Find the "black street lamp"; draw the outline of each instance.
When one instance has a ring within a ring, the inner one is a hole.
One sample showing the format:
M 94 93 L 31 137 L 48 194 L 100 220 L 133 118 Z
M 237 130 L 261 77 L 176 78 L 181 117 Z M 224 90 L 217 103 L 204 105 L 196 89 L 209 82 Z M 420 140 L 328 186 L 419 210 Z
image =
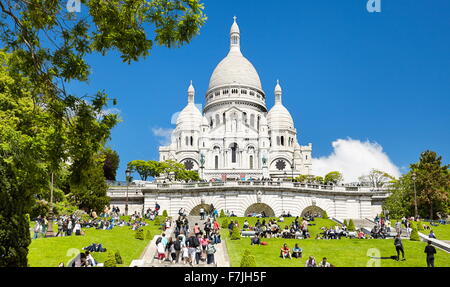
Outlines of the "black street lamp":
M 415 172 L 413 172 L 412 175 L 412 177 L 414 185 L 414 195 L 415 211 L 415 219 L 417 219 L 418 215 L 417 201 L 416 184 L 416 180 L 417 176 Z
M 128 214 L 128 192 L 129 184 L 130 180 L 131 172 L 128 168 L 125 173 L 126 173 L 127 190 L 126 194 L 126 198 L 125 213 L 126 217 Z

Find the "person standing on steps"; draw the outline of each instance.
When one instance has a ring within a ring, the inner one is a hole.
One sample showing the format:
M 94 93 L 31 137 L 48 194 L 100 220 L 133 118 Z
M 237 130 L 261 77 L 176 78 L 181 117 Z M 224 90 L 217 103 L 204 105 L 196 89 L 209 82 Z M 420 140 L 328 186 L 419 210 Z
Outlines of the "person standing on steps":
M 204 220 L 205 216 L 205 210 L 202 206 L 200 209 L 200 216 L 201 218 L 199 219 Z
M 402 261 L 406 260 L 405 258 L 403 245 L 399 234 L 398 234 L 395 239 L 394 242 L 395 248 L 396 246 L 397 257 L 397 261 L 401 260 L 400 259 L 400 251 L 402 254 Z
M 207 260 L 207 264 L 214 264 L 215 262 L 214 254 L 216 251 L 216 249 L 214 245 L 210 242 L 209 242 L 206 248 Z
M 427 255 L 426 257 L 427 267 L 434 267 L 434 254 L 436 254 L 436 250 L 434 246 L 430 245 L 433 243 L 430 241 L 428 241 L 428 245 L 426 246 L 424 251 Z

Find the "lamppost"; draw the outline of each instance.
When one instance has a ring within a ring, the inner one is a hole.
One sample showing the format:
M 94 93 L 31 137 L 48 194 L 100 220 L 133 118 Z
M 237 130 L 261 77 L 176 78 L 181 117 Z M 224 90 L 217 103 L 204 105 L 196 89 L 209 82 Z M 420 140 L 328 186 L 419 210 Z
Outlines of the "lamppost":
M 51 184 L 50 203 L 50 208 L 48 216 L 48 224 L 47 231 L 45 235 L 47 237 L 54 237 L 53 224 L 53 185 L 53 171 L 51 174 Z
M 126 194 L 126 198 L 125 213 L 126 217 L 128 214 L 128 191 L 130 179 L 131 172 L 128 168 L 125 173 L 126 173 L 127 190 Z
M 415 211 L 415 219 L 417 219 L 418 215 L 417 201 L 416 184 L 416 173 L 414 172 L 413 171 L 412 176 L 414 187 L 414 195 Z

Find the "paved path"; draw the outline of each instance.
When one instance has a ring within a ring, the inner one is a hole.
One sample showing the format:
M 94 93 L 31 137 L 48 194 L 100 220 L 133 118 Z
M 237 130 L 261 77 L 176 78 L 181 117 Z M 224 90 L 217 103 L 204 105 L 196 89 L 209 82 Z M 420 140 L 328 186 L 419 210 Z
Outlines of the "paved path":
M 157 253 L 156 246 L 156 241 L 160 234 L 157 234 L 151 241 L 144 250 L 140 258 L 141 259 L 133 260 L 130 267 L 188 267 L 190 266 L 183 263 L 172 263 L 169 261 L 165 261 L 160 264 L 156 257 Z M 216 245 L 215 264 L 206 264 L 206 261 L 200 261 L 198 266 L 194 264 L 193 268 L 194 267 L 230 267 L 227 250 L 226 248 L 226 244 L 223 240 L 222 243 Z M 191 232 L 196 222 L 202 228 L 203 228 L 205 220 L 201 220 L 199 216 L 188 216 L 189 228 Z M 175 219 L 172 222 L 171 228 L 165 231 L 166 237 L 173 237 L 174 230 L 175 224 Z

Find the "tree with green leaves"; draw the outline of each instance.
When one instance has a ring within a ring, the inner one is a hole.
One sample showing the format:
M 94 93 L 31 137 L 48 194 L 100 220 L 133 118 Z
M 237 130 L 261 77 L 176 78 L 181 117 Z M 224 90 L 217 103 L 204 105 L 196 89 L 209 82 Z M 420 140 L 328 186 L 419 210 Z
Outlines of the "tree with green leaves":
M 68 82 L 87 82 L 92 70 L 85 58 L 90 54 L 97 53 L 104 54 L 116 49 L 124 62 L 131 63 L 149 55 L 154 44 L 169 47 L 176 47 L 189 42 L 199 31 L 206 19 L 203 13 L 203 6 L 199 0 L 147 1 L 143 0 L 127 1 L 81 0 L 84 13 L 80 14 L 67 11 L 66 1 L 44 0 L 40 1 L 8 0 L 0 2 L 0 39 L 4 49 L 0 54 L 0 177 L 0 230 L 9 230 L 0 236 L 0 266 L 26 266 L 29 238 L 27 214 L 33 204 L 33 194 L 49 188 L 50 174 L 57 174 L 63 164 L 70 163 L 67 185 L 72 193 L 82 190 L 87 191 L 96 184 L 89 183 L 89 175 L 85 172 L 96 167 L 97 156 L 109 138 L 111 129 L 118 123 L 118 115 L 104 112 L 109 103 L 116 104 L 116 99 L 110 99 L 105 92 L 100 91 L 93 95 L 77 96 L 64 88 Z
M 363 183 L 369 183 L 371 187 L 377 188 L 381 188 L 385 186 L 390 183 L 392 183 L 391 184 L 395 182 L 395 177 L 387 173 L 380 170 L 374 169 L 372 169 L 368 175 L 364 175 L 360 177 L 359 176 L 359 181 Z
M 251 252 L 250 250 L 246 249 L 243 254 L 241 259 L 240 266 L 241 267 L 256 267 L 256 262 L 255 257 Z
M 450 174 L 449 169 L 450 165 L 442 164 L 442 157 L 431 151 L 426 151 L 421 154 L 418 162 L 410 165 L 410 171 L 399 178 L 392 186 L 390 190 L 391 194 L 385 201 L 383 205 L 383 210 L 388 210 L 391 218 L 400 218 L 404 216 L 410 216 L 415 214 L 415 204 L 414 189 L 416 187 L 418 212 L 421 217 L 433 219 L 439 215 L 446 217 L 450 212 Z M 413 176 L 414 172 L 416 176 L 415 182 Z
M 343 174 L 338 171 L 332 171 L 325 175 L 324 180 L 325 183 L 331 183 L 336 184 L 343 181 Z
M 119 166 L 120 160 L 118 153 L 110 148 L 111 147 L 107 147 L 101 152 L 101 156 L 104 157 L 104 161 L 103 165 L 104 177 L 108 180 L 116 181 L 116 176 L 117 170 Z

